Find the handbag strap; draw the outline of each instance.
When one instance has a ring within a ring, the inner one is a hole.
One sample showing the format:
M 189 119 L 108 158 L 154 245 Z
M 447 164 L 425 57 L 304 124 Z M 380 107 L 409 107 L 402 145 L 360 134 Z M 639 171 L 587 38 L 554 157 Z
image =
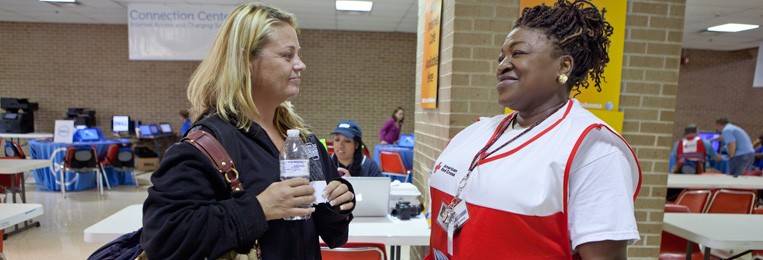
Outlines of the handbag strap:
M 232 192 L 242 192 L 244 189 L 239 179 L 239 174 L 235 167 L 234 163 L 224 147 L 222 145 L 213 135 L 203 130 L 196 128 L 192 128 L 180 142 L 188 142 L 203 153 L 213 164 L 218 171 L 230 185 Z M 254 260 L 262 259 L 261 254 L 261 247 L 258 240 L 256 239 L 250 254 L 254 253 Z
M 244 189 L 239 179 L 239 174 L 236 169 L 233 161 L 225 149 L 215 137 L 206 131 L 198 129 L 191 129 L 185 137 L 180 141 L 189 143 L 202 152 L 213 164 L 218 171 L 230 185 L 232 192 L 239 192 L 244 190 Z

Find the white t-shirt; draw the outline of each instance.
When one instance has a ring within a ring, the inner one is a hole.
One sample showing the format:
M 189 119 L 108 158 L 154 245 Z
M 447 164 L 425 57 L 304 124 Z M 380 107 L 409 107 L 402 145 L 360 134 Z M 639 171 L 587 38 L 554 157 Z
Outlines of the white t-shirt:
M 628 240 L 635 243 L 639 238 L 634 211 L 633 195 L 637 184 L 634 180 L 629 163 L 628 157 L 632 156 L 617 148 L 616 144 L 623 142 L 616 135 L 606 130 L 590 132 L 581 145 L 573 163 L 569 178 L 568 225 L 573 250 L 583 243 L 608 240 Z M 502 144 L 523 132 L 526 128 L 510 127 L 488 151 L 492 151 Z M 500 150 L 496 154 L 506 151 L 517 146 L 519 142 L 515 142 Z
M 615 142 L 622 142 L 618 137 L 607 131 L 593 131 L 586 138 L 573 163 L 569 181 L 568 221 L 573 250 L 582 244 L 590 242 L 608 240 L 629 240 L 634 243 L 639 237 L 634 211 L 633 195 L 637 184 L 633 180 L 628 161 L 629 156 L 615 146 Z

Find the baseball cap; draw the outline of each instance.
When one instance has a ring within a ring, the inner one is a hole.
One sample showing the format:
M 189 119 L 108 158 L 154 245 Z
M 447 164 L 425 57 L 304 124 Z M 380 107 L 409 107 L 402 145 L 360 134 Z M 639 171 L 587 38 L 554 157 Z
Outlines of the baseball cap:
M 348 138 L 355 139 L 356 136 L 358 139 L 362 139 L 362 132 L 360 128 L 354 121 L 350 120 L 341 120 L 337 125 L 335 129 L 333 130 L 331 134 L 340 134 Z

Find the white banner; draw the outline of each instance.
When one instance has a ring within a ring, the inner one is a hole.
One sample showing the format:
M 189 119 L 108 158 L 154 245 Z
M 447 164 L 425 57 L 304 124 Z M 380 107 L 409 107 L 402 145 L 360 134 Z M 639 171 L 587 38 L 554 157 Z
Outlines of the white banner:
M 754 76 L 753 87 L 756 88 L 763 88 L 763 42 L 761 42 L 758 49 L 756 67 L 755 65 Z
M 129 60 L 201 60 L 206 56 L 218 30 L 234 6 L 214 5 L 195 5 L 175 4 L 171 5 L 153 4 L 128 4 Z

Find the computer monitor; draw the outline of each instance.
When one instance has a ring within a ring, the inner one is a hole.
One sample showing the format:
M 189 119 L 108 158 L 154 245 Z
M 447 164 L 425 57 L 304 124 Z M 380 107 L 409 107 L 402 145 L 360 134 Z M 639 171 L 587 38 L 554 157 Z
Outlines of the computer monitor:
M 81 129 L 77 130 L 76 135 L 75 141 L 86 142 L 100 141 L 101 140 L 101 136 L 97 128 L 83 128 L 85 129 Z
M 173 133 L 171 125 L 169 123 L 163 122 L 165 123 L 160 123 L 160 129 L 163 134 L 171 134 Z
M 140 125 L 139 127 L 140 137 L 152 136 L 153 135 L 151 131 L 150 125 Z
M 150 129 L 151 135 L 155 135 L 154 136 L 161 134 L 161 132 L 159 126 L 155 124 L 150 124 Z
M 698 136 L 703 140 L 710 142 L 712 147 L 714 151 L 718 152 L 720 149 L 720 142 L 718 139 L 720 135 L 719 133 L 715 132 L 704 132 L 700 131 L 702 132 L 698 132 Z
M 125 132 L 129 132 L 130 130 L 130 118 L 129 116 L 121 115 L 116 115 L 112 116 L 112 132 L 116 133 Z

